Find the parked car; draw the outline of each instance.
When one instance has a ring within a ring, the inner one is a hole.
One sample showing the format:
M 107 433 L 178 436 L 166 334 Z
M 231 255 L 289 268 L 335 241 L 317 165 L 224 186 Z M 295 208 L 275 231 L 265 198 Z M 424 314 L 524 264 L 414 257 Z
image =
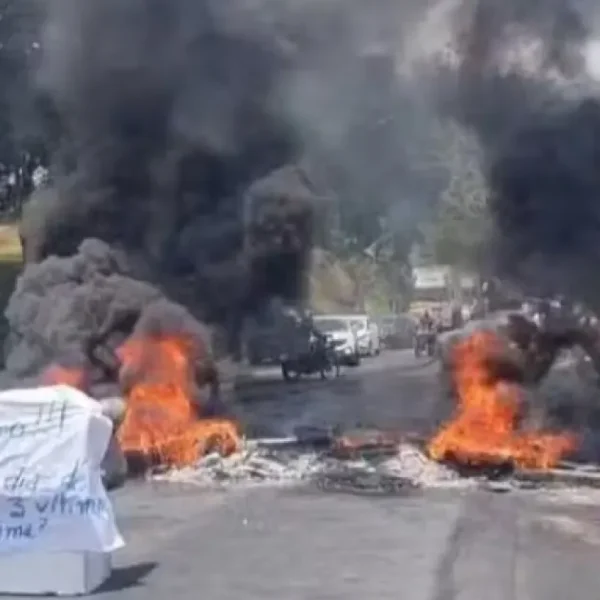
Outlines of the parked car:
M 363 314 L 361 315 L 349 315 L 346 317 L 355 331 L 358 342 L 359 353 L 363 356 L 369 356 L 378 355 L 381 350 L 379 331 L 377 324 L 367 315 Z
M 361 359 L 357 337 L 349 321 L 341 317 L 335 316 L 322 315 L 313 317 L 314 326 L 322 333 L 326 335 L 330 338 L 338 356 L 340 363 L 352 366 L 356 366 L 360 364 Z

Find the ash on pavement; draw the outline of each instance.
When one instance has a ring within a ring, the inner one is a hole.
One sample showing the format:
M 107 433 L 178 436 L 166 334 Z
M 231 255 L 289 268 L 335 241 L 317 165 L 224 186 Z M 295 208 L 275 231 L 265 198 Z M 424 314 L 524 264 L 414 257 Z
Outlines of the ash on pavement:
M 388 486 L 395 484 L 416 487 L 437 487 L 447 485 L 469 485 L 469 480 L 459 478 L 455 472 L 427 458 L 420 450 L 408 444 L 400 444 L 396 456 L 385 456 L 368 459 L 364 458 L 351 461 L 337 459 L 315 452 L 281 451 L 275 452 L 256 447 L 250 443 L 244 451 L 228 457 L 222 457 L 215 453 L 201 459 L 195 467 L 152 476 L 156 480 L 193 484 L 204 486 L 260 483 L 267 484 L 287 484 L 313 481 L 330 490 L 335 488 L 335 482 L 347 482 L 350 492 L 353 480 L 356 488 Z M 332 484 L 327 488 L 327 481 Z

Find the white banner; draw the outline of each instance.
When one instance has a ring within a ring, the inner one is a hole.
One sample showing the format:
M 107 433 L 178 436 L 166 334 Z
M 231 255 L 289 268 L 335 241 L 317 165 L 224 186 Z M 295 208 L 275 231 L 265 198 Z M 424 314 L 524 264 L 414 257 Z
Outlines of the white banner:
M 101 414 L 101 405 L 73 387 L 57 386 L 0 392 L 0 552 L 27 551 L 94 551 L 109 552 L 125 545 L 116 525 L 112 507 L 101 480 L 101 463 L 110 439 L 112 428 L 110 420 Z

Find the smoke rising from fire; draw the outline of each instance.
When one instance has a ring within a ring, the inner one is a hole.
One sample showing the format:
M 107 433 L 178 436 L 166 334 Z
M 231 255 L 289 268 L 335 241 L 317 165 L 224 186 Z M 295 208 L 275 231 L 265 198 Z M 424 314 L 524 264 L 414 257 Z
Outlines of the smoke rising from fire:
M 133 278 L 125 256 L 98 240 L 86 239 L 72 257 L 50 257 L 40 264 L 30 265 L 18 282 L 6 311 L 10 332 L 6 342 L 6 370 L 2 384 L 7 385 L 23 385 L 24 380 L 36 381 L 52 365 L 84 374 L 87 388 L 97 397 L 118 394 L 117 384 L 123 376 L 116 352 L 128 338 L 166 335 L 187 336 L 199 350 L 197 370 L 211 363 L 208 333 L 185 308 L 165 298 L 156 287 Z
M 598 199 L 600 188 L 597 139 L 600 123 L 599 86 L 593 77 L 596 72 L 594 49 L 600 11 L 594 3 L 563 0 L 497 3 L 486 0 L 477 0 L 463 21 L 464 35 L 458 48 L 460 66 L 454 78 L 458 89 L 447 104 L 461 122 L 476 131 L 486 154 L 491 211 L 495 226 L 494 268 L 503 275 L 515 279 L 535 293 L 562 293 L 600 308 L 600 289 L 592 279 L 597 268 L 600 233 Z
M 478 133 L 487 158 L 492 212 L 495 218 L 497 267 L 529 281 L 571 285 L 576 269 L 581 274 L 595 261 L 594 144 L 580 137 L 593 128 L 569 123 L 594 119 L 594 100 L 575 110 L 576 101 L 591 90 L 584 51 L 594 25 L 592 7 L 563 0 L 497 3 L 490 0 L 303 2 L 291 0 L 218 3 L 213 0 L 50 0 L 41 37 L 42 59 L 35 81 L 56 109 L 60 134 L 53 158 L 54 188 L 37 193 L 26 210 L 23 223 L 27 257 L 35 263 L 52 254 L 72 256 L 88 237 L 102 240 L 126 255 L 130 276 L 122 276 L 112 294 L 135 297 L 140 284 L 159 296 L 158 288 L 189 308 L 196 317 L 238 330 L 241 316 L 273 295 L 295 300 L 302 298 L 307 258 L 323 216 L 335 202 L 344 204 L 343 223 L 361 231 L 366 245 L 372 242 L 382 217 L 399 233 L 410 235 L 439 195 L 445 176 L 426 159 L 435 152 L 440 119 L 452 118 Z M 20 329 L 22 338 L 53 339 L 59 295 L 40 306 L 35 335 L 22 286 L 19 303 L 13 298 L 8 320 Z M 72 291 L 54 284 L 52 261 L 47 261 L 25 273 L 33 288 Z M 541 176 L 549 153 L 554 153 L 553 183 Z M 569 222 L 583 234 L 558 240 Z M 560 279 L 545 265 L 557 266 L 572 279 Z M 20 360 L 13 343 L 8 364 L 18 364 Z
M 422 39 L 416 52 L 409 39 L 435 2 L 327 2 L 215 2 L 211 0 L 133 0 L 53 0 L 45 4 L 46 16 L 41 38 L 42 56 L 35 82 L 56 112 L 58 137 L 53 157 L 54 188 L 37 192 L 26 207 L 22 227 L 27 261 L 36 263 L 51 255 L 72 256 L 88 237 L 104 241 L 127 257 L 131 277 L 121 277 L 109 295 L 138 297 L 139 279 L 164 291 L 203 320 L 222 324 L 237 332 L 241 316 L 275 295 L 294 301 L 303 297 L 305 267 L 315 236 L 315 225 L 334 203 L 344 203 L 343 224 L 363 232 L 365 247 L 378 235 L 380 218 L 388 218 L 398 230 L 410 233 L 435 196 L 438 182 L 434 174 L 414 170 L 415 158 L 428 153 L 432 135 L 432 104 L 423 101 L 430 86 L 418 59 L 430 50 Z M 53 339 L 55 326 L 69 316 L 57 314 L 61 293 L 73 293 L 56 274 L 55 263 L 47 261 L 29 269 L 9 309 L 8 319 L 20 332 L 21 339 Z M 38 309 L 40 317 L 33 321 L 26 316 L 27 290 L 35 286 L 53 291 Z M 8 365 L 17 373 L 21 353 L 11 344 Z M 76 335 L 94 337 L 81 321 Z M 56 352 L 70 354 L 71 349 L 54 346 Z M 77 262 L 85 261 L 89 253 L 81 251 Z

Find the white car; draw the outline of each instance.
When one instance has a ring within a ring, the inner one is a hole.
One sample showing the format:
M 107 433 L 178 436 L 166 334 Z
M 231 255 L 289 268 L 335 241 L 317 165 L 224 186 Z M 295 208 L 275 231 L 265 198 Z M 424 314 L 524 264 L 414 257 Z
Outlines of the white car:
M 360 354 L 364 356 L 369 356 L 378 355 L 381 349 L 380 342 L 379 329 L 376 323 L 366 315 L 350 315 L 346 317 L 353 328 L 357 337 Z
M 357 366 L 360 362 L 360 353 L 356 336 L 354 331 L 349 322 L 345 319 L 340 317 L 324 315 L 325 316 L 314 316 L 313 319 L 314 326 L 322 333 L 329 337 L 338 355 L 340 362 L 352 366 Z

